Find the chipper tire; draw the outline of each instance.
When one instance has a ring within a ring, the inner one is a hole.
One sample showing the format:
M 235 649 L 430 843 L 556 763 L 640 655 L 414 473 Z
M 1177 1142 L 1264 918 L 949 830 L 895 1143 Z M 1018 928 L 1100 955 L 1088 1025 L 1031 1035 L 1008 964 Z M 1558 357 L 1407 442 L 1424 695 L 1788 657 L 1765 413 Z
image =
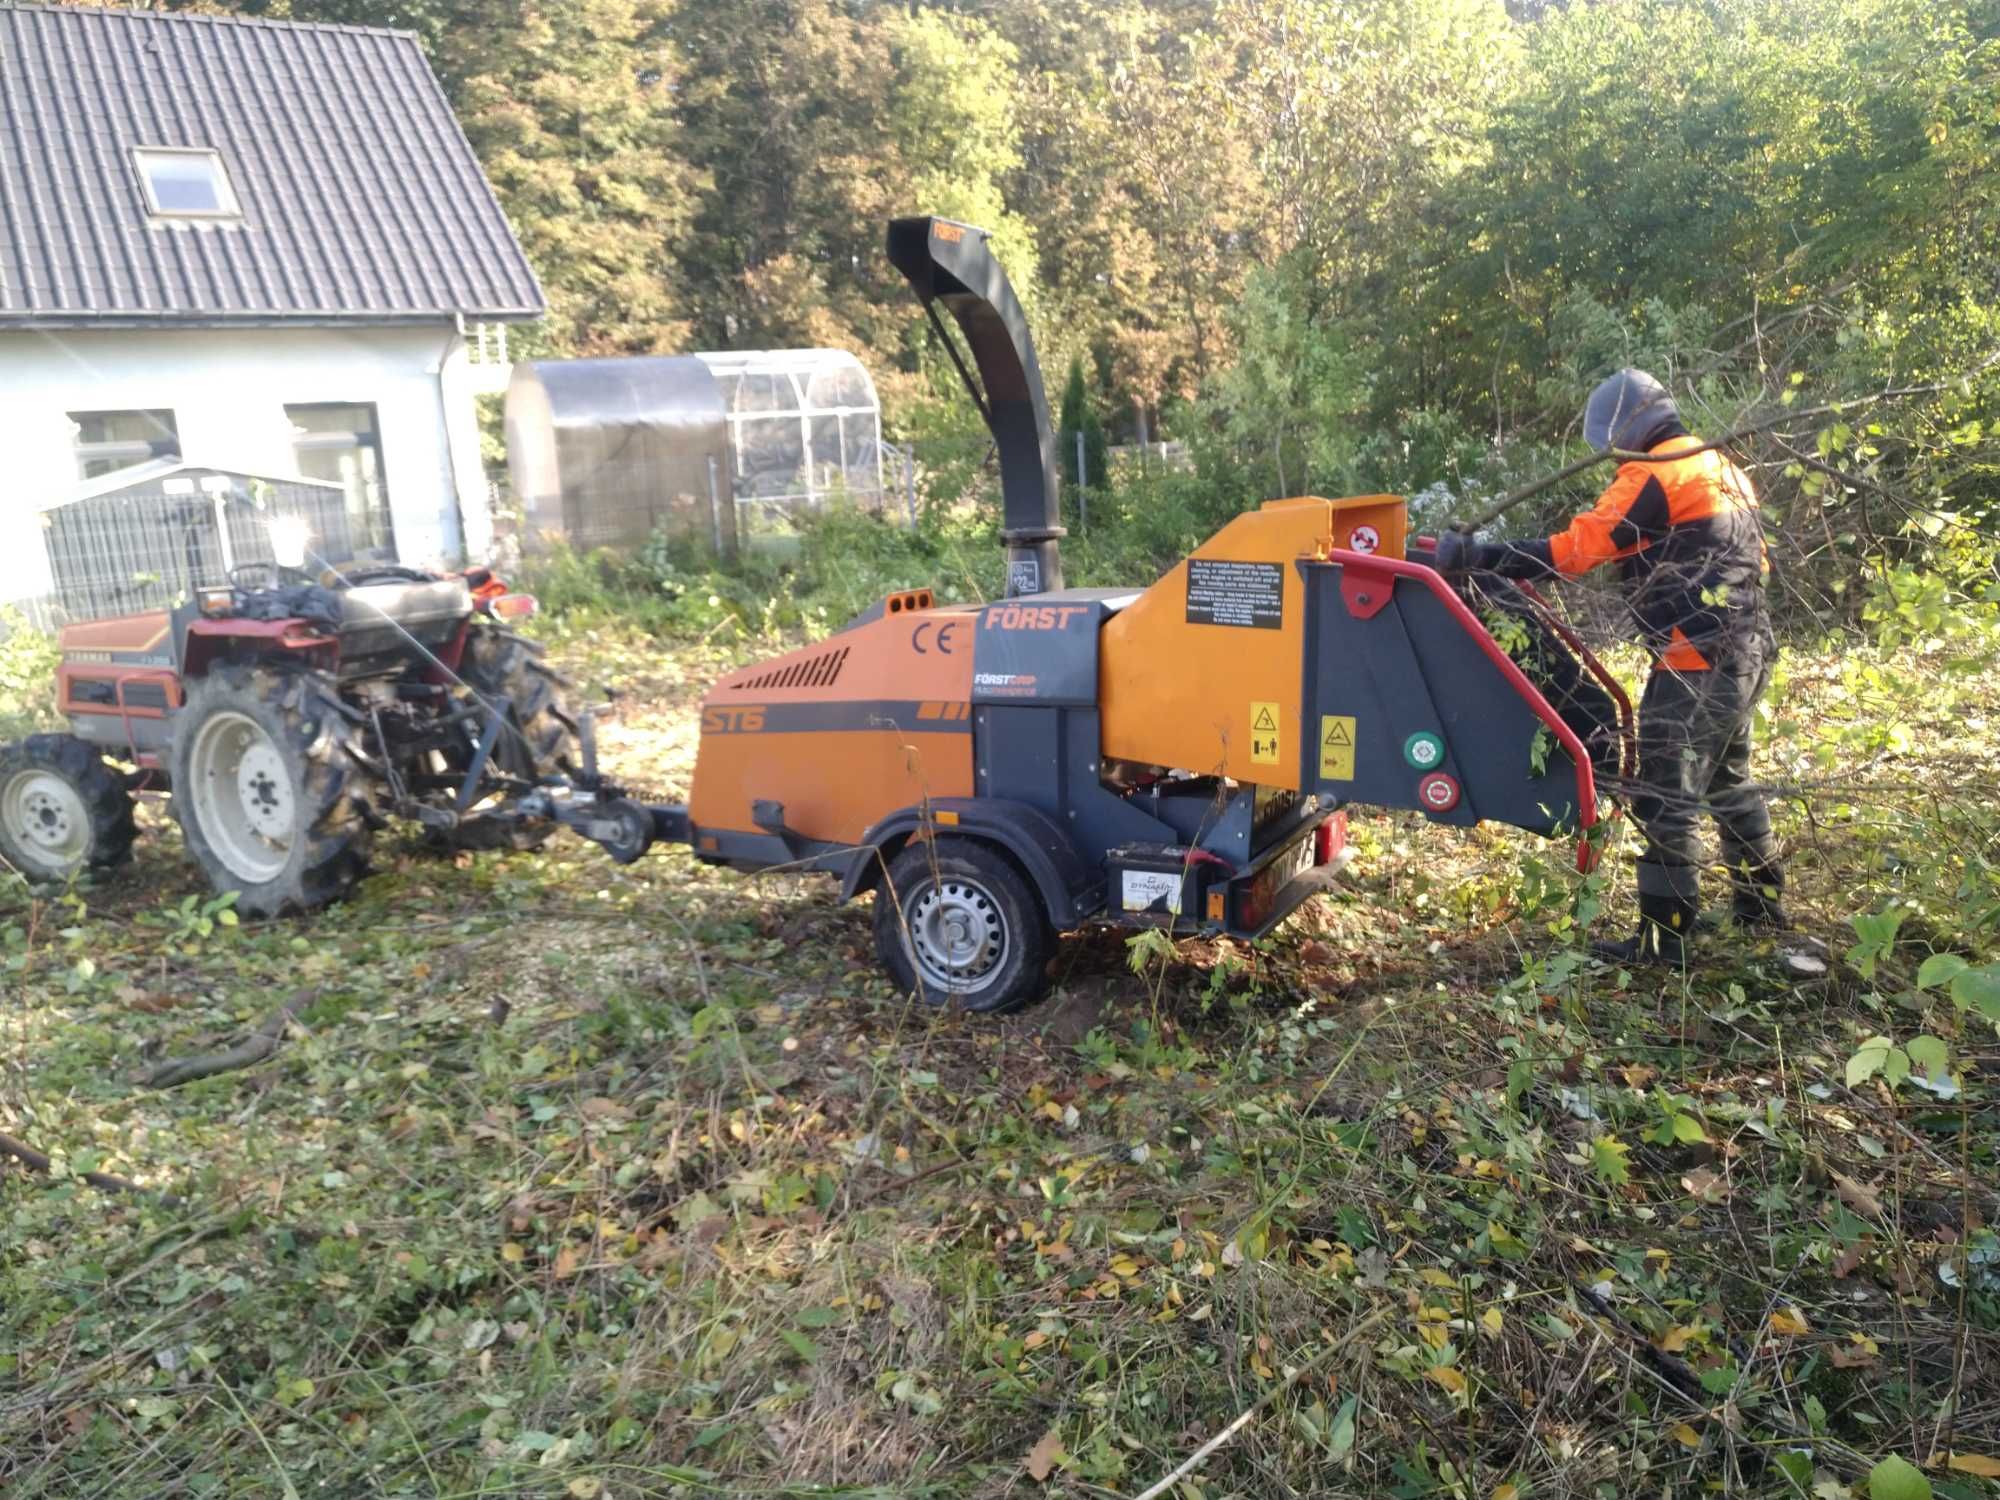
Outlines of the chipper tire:
M 34 883 L 61 883 L 87 866 L 110 868 L 129 860 L 136 835 L 133 801 L 122 776 L 87 742 L 67 734 L 37 734 L 17 743 L 0 745 L 0 858 Z
M 906 845 L 890 862 L 886 879 L 875 892 L 874 923 L 878 957 L 902 990 L 915 992 L 931 1004 L 955 1003 L 977 1013 L 1015 1010 L 1041 995 L 1055 938 L 1038 894 L 1012 861 L 993 846 L 971 839 L 944 837 Z
M 514 724 L 502 732 L 492 754 L 498 770 L 528 782 L 561 773 L 573 739 L 572 722 L 562 697 L 563 679 L 541 660 L 539 648 L 521 636 L 497 626 L 475 624 L 466 642 L 459 674 L 466 685 L 483 700 L 496 701 L 503 696 L 511 700 Z M 532 850 L 544 845 L 555 831 L 553 823 L 511 824 L 474 818 L 446 837 L 448 843 L 457 848 Z
M 318 673 L 230 664 L 193 683 L 176 722 L 172 759 L 173 806 L 189 853 L 218 893 L 237 892 L 237 911 L 259 917 L 316 910 L 346 895 L 366 871 L 365 772 L 355 754 L 355 728 L 338 709 L 335 684 Z

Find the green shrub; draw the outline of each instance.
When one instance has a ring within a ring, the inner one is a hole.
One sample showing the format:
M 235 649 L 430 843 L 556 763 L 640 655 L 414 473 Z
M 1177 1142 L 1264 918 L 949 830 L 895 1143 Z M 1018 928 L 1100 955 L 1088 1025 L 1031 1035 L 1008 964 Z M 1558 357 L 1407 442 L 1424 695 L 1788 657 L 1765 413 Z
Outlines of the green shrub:
M 30 732 L 55 727 L 59 721 L 56 690 L 56 673 L 60 658 L 55 637 L 33 627 L 18 610 L 0 606 L 0 741 L 14 740 Z

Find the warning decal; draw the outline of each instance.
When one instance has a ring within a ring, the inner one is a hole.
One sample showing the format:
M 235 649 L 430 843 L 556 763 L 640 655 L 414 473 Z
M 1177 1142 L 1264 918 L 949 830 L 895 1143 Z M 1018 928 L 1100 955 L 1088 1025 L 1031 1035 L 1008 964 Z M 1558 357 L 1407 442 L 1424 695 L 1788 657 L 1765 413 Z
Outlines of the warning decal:
M 1269 629 L 1281 628 L 1283 607 L 1283 570 L 1278 564 L 1191 558 L 1187 565 L 1186 619 L 1188 623 Z
M 1249 704 L 1250 731 L 1250 759 L 1253 763 L 1276 764 L 1280 761 L 1281 722 L 1279 704 L 1271 701 L 1253 700 Z
M 1353 781 L 1354 777 L 1356 719 L 1352 716 L 1322 715 L 1321 720 L 1319 758 L 1319 777 L 1323 780 Z

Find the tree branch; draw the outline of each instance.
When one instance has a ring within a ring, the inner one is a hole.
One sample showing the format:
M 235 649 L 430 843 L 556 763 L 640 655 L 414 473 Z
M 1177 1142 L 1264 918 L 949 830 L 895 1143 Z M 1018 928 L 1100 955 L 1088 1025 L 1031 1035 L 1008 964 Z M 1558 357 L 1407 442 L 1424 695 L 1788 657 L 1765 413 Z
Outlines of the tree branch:
M 89 1184 L 102 1190 L 128 1193 L 153 1199 L 166 1208 L 186 1207 L 186 1200 L 174 1195 L 146 1188 L 127 1179 L 111 1174 L 93 1171 L 75 1174 Z M 0 1154 L 16 1159 L 32 1170 L 46 1175 L 52 1172 L 52 1159 L 8 1134 L 0 1133 Z
M 1666 463 L 1726 446 L 1795 420 L 1839 413 L 1885 401 L 1940 392 L 2000 364 L 2000 350 L 1996 350 L 1972 369 L 1940 381 L 1914 386 L 1889 389 L 1863 396 L 1802 409 L 1785 409 L 1764 420 L 1745 425 L 1717 439 L 1662 455 L 1608 448 L 1574 461 L 1552 474 L 1519 487 L 1471 519 L 1453 523 L 1453 529 L 1470 533 L 1488 526 L 1525 501 L 1586 470 L 1604 462 Z
M 277 1050 L 287 1026 L 318 997 L 318 991 L 300 991 L 262 1021 L 249 1037 L 232 1047 L 217 1052 L 164 1060 L 138 1079 L 140 1086 L 163 1089 L 251 1066 L 266 1059 Z

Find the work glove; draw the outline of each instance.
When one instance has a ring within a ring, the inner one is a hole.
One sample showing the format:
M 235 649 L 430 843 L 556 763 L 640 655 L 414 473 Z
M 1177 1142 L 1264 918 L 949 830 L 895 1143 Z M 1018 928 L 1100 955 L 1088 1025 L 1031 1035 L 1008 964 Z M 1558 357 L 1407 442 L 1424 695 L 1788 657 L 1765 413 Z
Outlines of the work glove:
M 1485 547 L 1473 534 L 1455 529 L 1445 531 L 1438 539 L 1435 555 L 1435 566 L 1439 572 L 1448 574 L 1465 572 L 1482 566 Z

